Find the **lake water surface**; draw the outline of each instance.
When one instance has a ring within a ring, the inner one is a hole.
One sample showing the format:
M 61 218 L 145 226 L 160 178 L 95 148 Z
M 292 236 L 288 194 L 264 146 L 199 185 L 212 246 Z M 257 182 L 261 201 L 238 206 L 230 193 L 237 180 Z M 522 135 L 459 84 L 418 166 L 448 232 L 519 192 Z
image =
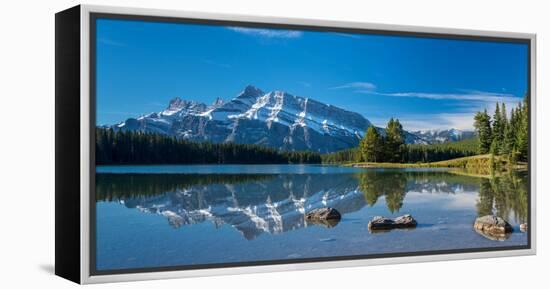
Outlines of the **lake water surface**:
M 97 166 L 96 182 L 96 270 L 109 270 L 161 267 L 343 256 L 516 246 L 527 245 L 527 234 L 519 231 L 519 224 L 527 220 L 527 200 L 526 175 L 510 174 L 490 179 L 467 176 L 439 169 L 366 169 L 316 165 L 187 165 L 183 166 Z M 493 240 L 477 233 L 472 226 L 476 217 L 495 213 L 513 225 L 514 232 L 502 240 Z M 416 229 L 371 233 L 366 226 L 374 216 L 394 217 L 409 213 L 419 222 Z M 327 227 L 306 222 L 303 214 L 318 207 L 332 207 L 341 212 L 342 220 L 334 226 Z

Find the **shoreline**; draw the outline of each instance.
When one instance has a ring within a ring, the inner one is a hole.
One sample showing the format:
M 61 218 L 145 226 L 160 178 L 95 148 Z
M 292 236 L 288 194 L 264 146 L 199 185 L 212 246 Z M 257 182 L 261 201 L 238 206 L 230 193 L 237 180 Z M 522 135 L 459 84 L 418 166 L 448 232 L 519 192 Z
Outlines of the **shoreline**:
M 447 160 L 443 161 L 423 163 L 391 163 L 385 162 L 381 163 L 373 162 L 360 162 L 341 164 L 342 166 L 360 168 L 421 168 L 448 168 L 450 172 L 458 174 L 468 175 L 482 177 L 489 177 L 510 171 L 524 171 L 528 170 L 528 163 L 517 163 L 512 166 L 507 159 L 500 156 L 492 156 L 489 154 L 484 154 Z M 492 167 L 496 164 L 496 168 Z

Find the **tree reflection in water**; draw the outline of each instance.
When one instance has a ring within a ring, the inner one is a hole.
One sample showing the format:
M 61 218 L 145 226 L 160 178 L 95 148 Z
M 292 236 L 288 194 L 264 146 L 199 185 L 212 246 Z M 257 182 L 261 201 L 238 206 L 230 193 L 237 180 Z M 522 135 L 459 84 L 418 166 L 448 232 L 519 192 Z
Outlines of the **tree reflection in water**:
M 478 216 L 491 215 L 496 215 L 506 220 L 513 220 L 518 223 L 523 223 L 527 222 L 528 214 L 528 198 L 527 175 L 525 172 L 510 172 L 504 174 L 487 178 L 481 179 L 478 202 L 476 204 Z
M 390 173 L 368 172 L 358 174 L 359 184 L 359 189 L 363 192 L 366 203 L 370 206 L 375 205 L 377 201 L 381 196 L 385 196 L 386 202 L 388 209 L 391 213 L 398 212 L 402 205 L 406 192 L 407 178 L 405 174 L 401 173 Z

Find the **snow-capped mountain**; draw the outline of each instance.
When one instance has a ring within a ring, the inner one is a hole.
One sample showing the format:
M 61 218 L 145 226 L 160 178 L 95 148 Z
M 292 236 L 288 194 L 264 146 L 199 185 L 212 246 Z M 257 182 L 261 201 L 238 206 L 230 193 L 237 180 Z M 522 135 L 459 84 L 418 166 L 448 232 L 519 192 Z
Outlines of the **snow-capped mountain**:
M 415 131 L 411 133 L 424 140 L 428 143 L 439 143 L 459 141 L 469 139 L 475 137 L 475 132 L 471 131 L 460 130 L 452 128 L 453 129 L 441 130 L 433 130 Z
M 196 141 L 227 142 L 262 145 L 285 150 L 308 150 L 322 152 L 332 152 L 356 146 L 366 129 L 372 124 L 360 114 L 322 103 L 310 98 L 295 96 L 283 91 L 274 91 L 266 93 L 253 86 L 247 86 L 238 96 L 227 102 L 217 99 L 211 106 L 178 98 L 171 100 L 167 108 L 161 112 L 153 113 L 136 118 L 131 118 L 113 127 L 118 129 L 147 131 L 177 136 Z
M 266 93 L 258 88 L 249 85 L 240 94 L 226 103 L 219 97 L 212 105 L 184 100 L 178 97 L 171 100 L 167 108 L 161 112 L 144 115 L 137 118 L 132 118 L 111 127 L 116 129 L 129 130 L 136 130 L 159 133 L 180 137 L 195 141 L 206 141 L 218 143 L 227 142 L 262 145 L 283 150 L 297 151 L 302 150 L 308 150 L 324 153 L 337 151 L 357 146 L 365 131 L 371 124 L 369 120 L 357 113 L 345 110 L 336 106 L 328 105 L 310 98 L 293 95 L 283 91 L 273 91 Z M 425 144 L 430 142 L 420 136 L 406 132 L 406 143 L 418 143 Z

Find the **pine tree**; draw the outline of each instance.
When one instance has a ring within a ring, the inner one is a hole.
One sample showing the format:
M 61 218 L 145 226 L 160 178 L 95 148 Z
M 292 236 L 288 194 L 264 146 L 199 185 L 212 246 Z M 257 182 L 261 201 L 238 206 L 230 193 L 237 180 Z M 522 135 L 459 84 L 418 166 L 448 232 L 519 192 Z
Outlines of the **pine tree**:
M 512 154 L 514 148 L 515 142 L 515 137 L 514 132 L 515 134 L 514 126 L 513 121 L 514 123 L 514 116 L 515 112 L 513 108 L 510 114 L 510 118 L 509 122 L 505 117 L 506 123 L 506 124 L 504 136 L 504 142 L 502 148 L 502 154 L 508 155 L 511 160 L 515 157 Z M 503 105 L 503 110 L 505 110 L 505 108 Z
M 365 130 L 365 134 L 364 137 L 360 140 L 358 150 L 359 151 L 358 158 L 356 161 L 363 162 L 365 162 L 369 160 L 366 158 L 367 154 L 367 140 L 368 128 L 366 132 Z
M 491 122 L 490 116 L 488 114 L 486 109 L 482 112 L 477 112 L 474 118 L 474 126 L 476 130 L 479 140 L 479 145 L 478 150 L 479 154 L 485 154 L 489 152 L 493 139 L 492 135 Z
M 367 130 L 364 139 L 361 144 L 362 144 L 362 152 L 364 161 L 373 162 L 381 161 L 381 154 L 382 144 L 380 135 L 377 130 L 374 126 L 370 126 Z
M 504 142 L 500 152 L 503 154 L 509 155 L 512 153 L 514 146 L 514 141 L 515 139 L 513 127 L 509 124 L 508 124 L 505 129 Z
M 518 153 L 518 160 L 524 161 L 528 161 L 529 137 L 529 115 L 528 106 L 529 108 L 527 97 L 525 97 L 522 104 L 517 109 L 518 113 L 517 120 L 518 124 L 517 125 L 518 127 L 516 133 L 516 145 Z
M 505 120 L 503 117 L 503 113 L 501 113 L 501 111 L 499 103 L 497 101 L 493 119 L 493 140 L 495 148 L 494 149 L 493 153 L 498 155 L 501 154 L 502 149 L 504 141 L 505 129 Z
M 385 155 L 386 161 L 393 162 L 403 162 L 403 153 L 405 145 L 405 136 L 403 128 L 398 119 L 391 118 L 388 122 L 385 130 L 386 136 L 384 139 L 384 145 Z

